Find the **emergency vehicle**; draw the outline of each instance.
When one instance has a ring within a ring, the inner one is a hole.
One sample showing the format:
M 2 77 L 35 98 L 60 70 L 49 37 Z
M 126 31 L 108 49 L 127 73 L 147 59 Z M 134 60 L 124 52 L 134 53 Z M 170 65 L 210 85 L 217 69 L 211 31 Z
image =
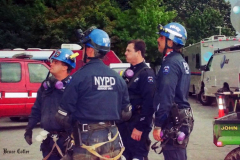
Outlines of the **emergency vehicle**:
M 204 91 L 204 95 L 207 97 L 215 97 L 218 99 L 219 99 L 218 94 L 221 93 L 221 97 L 223 98 L 224 106 L 226 106 L 222 109 L 224 109 L 226 113 L 231 112 L 240 112 L 239 98 L 240 96 L 240 61 L 240 45 L 237 45 L 225 48 L 215 51 L 214 55 L 212 55 L 208 63 L 201 68 L 203 68 L 202 81 L 202 85 L 204 86 L 201 86 Z M 216 97 L 216 93 L 217 93 L 217 97 Z
M 49 70 L 49 66 L 45 63 L 41 61 L 39 61 L 28 59 L 6 58 L 0 58 L 0 117 L 10 117 L 10 119 L 14 121 L 20 119 L 20 116 L 27 116 L 30 114 L 32 105 L 35 101 L 37 95 L 37 91 L 40 86 L 42 81 L 45 79 L 47 74 Z
M 228 37 L 224 35 L 215 35 L 208 38 L 206 38 L 195 44 L 190 45 L 184 48 L 183 49 L 183 54 L 186 61 L 189 65 L 191 72 L 191 79 L 189 91 L 190 94 L 197 94 L 200 101 L 203 105 L 208 105 L 212 102 L 214 95 L 210 96 L 205 96 L 204 89 L 204 85 L 202 82 L 203 77 L 202 76 L 201 66 L 202 66 L 206 65 L 211 57 L 214 53 L 215 50 L 217 50 L 228 47 L 233 46 L 237 44 L 240 44 L 240 39 L 236 37 Z
M 32 107 L 35 101 L 37 95 L 37 91 L 39 88 L 42 82 L 46 77 L 48 73 L 49 69 L 49 58 L 53 53 L 57 49 L 49 49 L 31 48 L 25 49 L 18 48 L 11 50 L 0 50 L 0 117 L 10 117 L 11 120 L 15 121 L 20 119 L 20 117 L 30 115 Z M 84 64 L 82 60 L 82 51 L 80 46 L 76 44 L 62 44 L 61 48 L 66 48 L 71 49 L 74 53 L 78 51 L 79 55 L 76 59 L 76 68 L 70 74 L 74 73 L 77 69 L 81 68 Z M 104 63 L 109 66 L 111 62 L 112 63 L 121 63 L 121 61 L 112 50 L 106 54 L 103 60 Z
M 10 50 L 8 49 L 0 50 L 0 58 L 12 58 L 17 57 L 15 56 L 21 57 L 21 55 L 26 55 L 31 56 L 30 58 L 35 60 L 39 60 L 43 61 L 49 65 L 49 61 L 48 60 L 51 55 L 56 49 L 50 49 L 32 48 L 25 49 L 19 48 L 15 48 L 17 49 Z M 81 46 L 77 44 L 63 44 L 62 43 L 61 48 L 67 48 L 73 51 L 74 53 L 77 52 L 79 53 L 79 56 L 76 57 L 76 68 L 71 72 L 73 73 L 84 65 L 83 61 L 82 60 L 82 53 Z M 122 62 L 114 52 L 115 51 L 110 50 L 105 56 L 103 59 L 103 61 L 108 67 L 110 64 L 111 63 L 122 63 Z

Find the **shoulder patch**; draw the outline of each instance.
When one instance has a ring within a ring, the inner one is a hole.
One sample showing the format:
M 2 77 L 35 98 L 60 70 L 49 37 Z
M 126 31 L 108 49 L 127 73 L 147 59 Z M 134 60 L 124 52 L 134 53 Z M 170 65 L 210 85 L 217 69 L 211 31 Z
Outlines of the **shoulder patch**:
M 153 83 L 153 77 L 152 76 L 148 76 L 148 81 L 149 83 Z
M 164 74 L 168 74 L 170 71 L 170 67 L 168 66 L 164 66 L 163 71 Z
M 188 74 L 190 73 L 189 65 L 185 62 L 183 62 L 184 70 L 185 68 L 185 73 Z

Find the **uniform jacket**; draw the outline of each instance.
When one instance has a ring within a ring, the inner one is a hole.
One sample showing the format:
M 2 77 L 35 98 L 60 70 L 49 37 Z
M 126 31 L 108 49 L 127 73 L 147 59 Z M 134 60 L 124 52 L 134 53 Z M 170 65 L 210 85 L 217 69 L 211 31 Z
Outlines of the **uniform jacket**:
M 142 68 L 147 67 L 147 69 L 142 70 L 139 75 L 135 78 L 133 82 L 128 88 L 129 93 L 130 101 L 133 107 L 133 116 L 140 114 L 137 111 L 137 106 L 141 106 L 140 115 L 139 117 L 138 115 L 138 122 L 135 127 L 138 130 L 142 131 L 150 126 L 152 122 L 153 111 L 153 97 L 155 90 L 156 85 L 155 74 L 153 70 L 146 66 L 145 62 L 143 62 L 136 65 L 135 66 L 131 65 L 130 69 L 133 70 L 134 74 L 135 74 L 142 69 Z M 128 80 L 131 81 L 131 78 Z
M 127 88 L 126 84 L 122 78 L 113 70 L 104 64 L 101 60 L 97 59 L 92 59 L 84 66 L 80 69 L 74 74 L 71 82 L 65 91 L 60 106 L 65 110 L 71 114 L 73 120 L 77 120 L 81 123 L 89 123 L 107 121 L 111 121 L 120 120 L 121 116 L 121 111 L 129 104 L 129 100 Z
M 37 93 L 37 97 L 33 107 L 32 106 L 31 114 L 29 118 L 28 126 L 27 128 L 33 129 L 35 125 L 39 122 L 41 122 L 41 126 L 44 130 L 51 131 L 63 131 L 64 129 L 59 125 L 55 119 L 55 114 L 57 113 L 60 102 L 61 99 L 64 91 L 64 89 L 62 89 L 60 90 L 55 88 L 55 84 L 51 84 L 51 87 L 47 89 L 45 89 L 42 85 L 39 89 Z M 62 81 L 65 87 L 70 82 L 71 76 L 69 76 L 62 80 Z
M 188 65 L 180 53 L 175 52 L 171 52 L 166 56 L 164 57 L 162 65 L 157 75 L 157 89 L 154 98 L 154 109 L 156 113 L 155 114 L 155 125 L 159 127 L 163 127 L 162 126 L 166 121 L 169 115 L 171 108 L 175 102 L 177 104 L 179 109 L 184 108 L 189 108 L 190 106 L 188 102 L 188 94 L 190 82 L 190 73 L 191 73 Z

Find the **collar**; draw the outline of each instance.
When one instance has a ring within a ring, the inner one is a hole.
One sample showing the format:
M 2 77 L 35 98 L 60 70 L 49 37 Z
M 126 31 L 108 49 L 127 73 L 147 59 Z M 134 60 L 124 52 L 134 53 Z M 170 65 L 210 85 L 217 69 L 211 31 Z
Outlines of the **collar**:
M 90 59 L 90 61 L 85 64 L 82 68 L 90 64 L 97 63 L 103 63 L 103 61 L 101 59 L 97 58 L 95 59 Z
M 67 77 L 62 80 L 61 81 L 65 84 L 71 83 L 70 82 L 72 78 L 71 74 L 70 76 L 69 74 Z
M 172 53 L 174 51 L 169 51 L 171 52 L 166 53 L 164 57 L 165 57 Z
M 144 61 L 135 65 L 132 65 L 131 63 L 130 69 L 135 70 L 138 68 L 143 68 L 140 66 L 145 66 L 145 62 Z
M 174 51 L 169 51 L 171 52 L 166 53 L 163 58 L 163 62 L 164 61 L 166 57 L 172 53 Z

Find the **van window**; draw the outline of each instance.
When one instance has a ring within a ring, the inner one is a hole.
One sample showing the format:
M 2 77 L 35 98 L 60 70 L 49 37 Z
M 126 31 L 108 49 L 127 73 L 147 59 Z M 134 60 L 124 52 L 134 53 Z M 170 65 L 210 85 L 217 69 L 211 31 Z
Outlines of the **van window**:
M 33 83 L 40 83 L 44 81 L 45 80 L 49 70 L 42 64 L 30 63 L 28 65 L 29 74 L 30 82 Z
M 199 54 L 200 53 L 196 54 L 196 64 L 195 68 L 198 69 L 200 68 L 200 61 Z
M 7 63 L 3 62 L 5 63 L 0 63 L 0 76 L 1 82 L 12 83 L 16 83 L 20 81 L 21 79 L 21 67 L 20 63 Z
M 206 71 L 210 71 L 211 69 L 213 57 L 213 55 L 209 60 L 206 67 Z

